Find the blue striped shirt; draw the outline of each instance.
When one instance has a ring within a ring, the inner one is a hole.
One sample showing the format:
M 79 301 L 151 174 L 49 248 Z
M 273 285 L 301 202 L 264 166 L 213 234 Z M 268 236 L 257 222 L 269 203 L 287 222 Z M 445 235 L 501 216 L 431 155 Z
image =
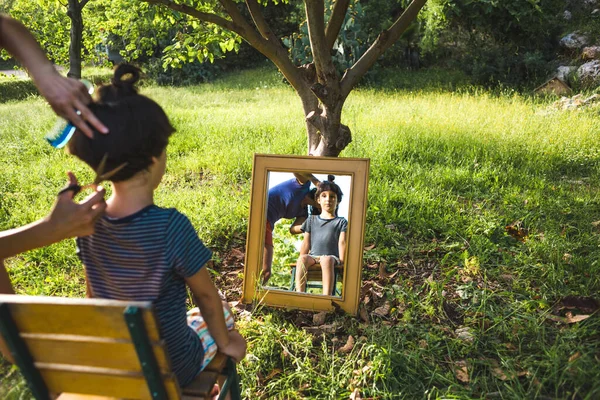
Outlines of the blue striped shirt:
M 151 205 L 127 217 L 118 219 L 102 218 L 96 223 L 94 235 L 77 238 L 78 254 L 86 269 L 86 273 L 93 297 L 111 299 L 153 302 L 160 327 L 161 336 L 165 341 L 173 369 L 182 387 L 190 382 L 199 372 L 203 357 L 203 347 L 196 333 L 187 325 L 186 312 L 187 289 L 184 279 L 197 273 L 212 255 L 198 237 L 188 218 L 174 209 L 165 209 Z

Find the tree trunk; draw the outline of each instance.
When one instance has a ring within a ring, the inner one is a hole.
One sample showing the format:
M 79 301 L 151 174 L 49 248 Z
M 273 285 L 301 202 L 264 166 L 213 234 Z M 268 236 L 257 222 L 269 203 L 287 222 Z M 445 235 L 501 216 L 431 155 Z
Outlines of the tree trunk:
M 77 0 L 68 0 L 68 9 L 67 14 L 71 21 L 69 55 L 69 70 L 67 76 L 72 78 L 81 79 L 81 67 L 82 59 L 81 55 L 82 51 L 82 36 L 83 30 L 82 7 Z

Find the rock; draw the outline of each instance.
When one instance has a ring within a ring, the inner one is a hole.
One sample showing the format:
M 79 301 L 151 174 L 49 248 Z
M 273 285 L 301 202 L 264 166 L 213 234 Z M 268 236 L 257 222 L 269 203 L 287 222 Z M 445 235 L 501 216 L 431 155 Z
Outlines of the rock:
M 600 59 L 600 46 L 591 46 L 589 47 L 585 47 L 583 50 L 582 54 L 582 58 L 585 60 L 589 60 Z
M 575 32 L 570 34 L 569 34 L 564 37 L 560 40 L 559 44 L 563 47 L 570 50 L 574 50 L 579 49 L 583 47 L 588 44 L 588 38 L 584 35 Z
M 570 21 L 572 17 L 572 13 L 570 11 L 566 10 L 565 10 L 563 14 L 563 18 L 568 21 L 569 19 Z
M 556 73 L 556 77 L 561 80 L 563 81 L 567 81 L 569 76 L 576 71 L 578 67 L 574 66 L 559 66 Z
M 600 60 L 594 60 L 581 65 L 577 71 L 577 75 L 578 77 L 584 85 L 591 85 L 595 83 L 600 83 Z

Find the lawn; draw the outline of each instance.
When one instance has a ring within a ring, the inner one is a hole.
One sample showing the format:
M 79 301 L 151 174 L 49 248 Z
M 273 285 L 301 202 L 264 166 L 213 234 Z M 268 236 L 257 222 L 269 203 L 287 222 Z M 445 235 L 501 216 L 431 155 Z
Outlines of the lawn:
M 457 84 L 456 76 L 435 71 L 412 72 L 396 71 L 384 78 L 382 87 L 363 87 L 349 96 L 342 119 L 353 131 L 353 141 L 341 156 L 371 158 L 371 162 L 360 317 L 329 313 L 324 322 L 313 323 L 313 313 L 262 308 L 239 312 L 240 329 L 249 342 L 248 356 L 239 366 L 245 398 L 347 398 L 357 389 L 362 398 L 453 399 L 600 399 L 600 319 L 597 311 L 600 298 L 600 107 L 562 112 L 551 107 L 552 100 L 536 99 L 510 91 L 494 92 Z M 201 238 L 215 251 L 214 266 L 216 282 L 224 287 L 230 301 L 240 298 L 241 275 L 219 273 L 240 269 L 248 219 L 251 169 L 253 153 L 306 154 L 306 142 L 300 101 L 274 70 L 266 68 L 236 73 L 211 84 L 174 88 L 145 85 L 142 92 L 162 104 L 177 130 L 168 148 L 167 172 L 154 200 L 161 206 L 177 208 L 190 217 Z M 0 103 L 0 230 L 16 227 L 40 218 L 49 210 L 70 169 L 84 182 L 90 181 L 93 173 L 77 160 L 47 145 L 42 138 L 57 118 L 40 98 L 17 95 Z M 84 296 L 84 276 L 72 239 L 7 260 L 9 272 L 18 292 L 33 295 Z M 29 398 L 19 374 L 3 363 L 0 398 Z

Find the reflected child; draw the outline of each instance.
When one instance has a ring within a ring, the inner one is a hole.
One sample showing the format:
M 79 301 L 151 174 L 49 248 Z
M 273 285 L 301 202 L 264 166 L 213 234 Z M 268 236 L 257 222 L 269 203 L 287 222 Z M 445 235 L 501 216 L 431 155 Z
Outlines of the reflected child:
M 345 218 L 337 216 L 337 209 L 343 195 L 341 190 L 337 184 L 333 183 L 334 177 L 330 174 L 327 180 L 318 184 L 315 198 L 321 210 L 320 215 L 312 215 L 302 224 L 301 229 L 304 235 L 299 257 L 296 264 L 295 289 L 300 292 L 305 291 L 306 287 L 308 269 L 316 263 L 320 263 L 322 274 L 323 295 L 332 295 L 334 288 L 334 270 L 336 265 L 343 265 L 346 248 L 346 234 L 348 222 Z

